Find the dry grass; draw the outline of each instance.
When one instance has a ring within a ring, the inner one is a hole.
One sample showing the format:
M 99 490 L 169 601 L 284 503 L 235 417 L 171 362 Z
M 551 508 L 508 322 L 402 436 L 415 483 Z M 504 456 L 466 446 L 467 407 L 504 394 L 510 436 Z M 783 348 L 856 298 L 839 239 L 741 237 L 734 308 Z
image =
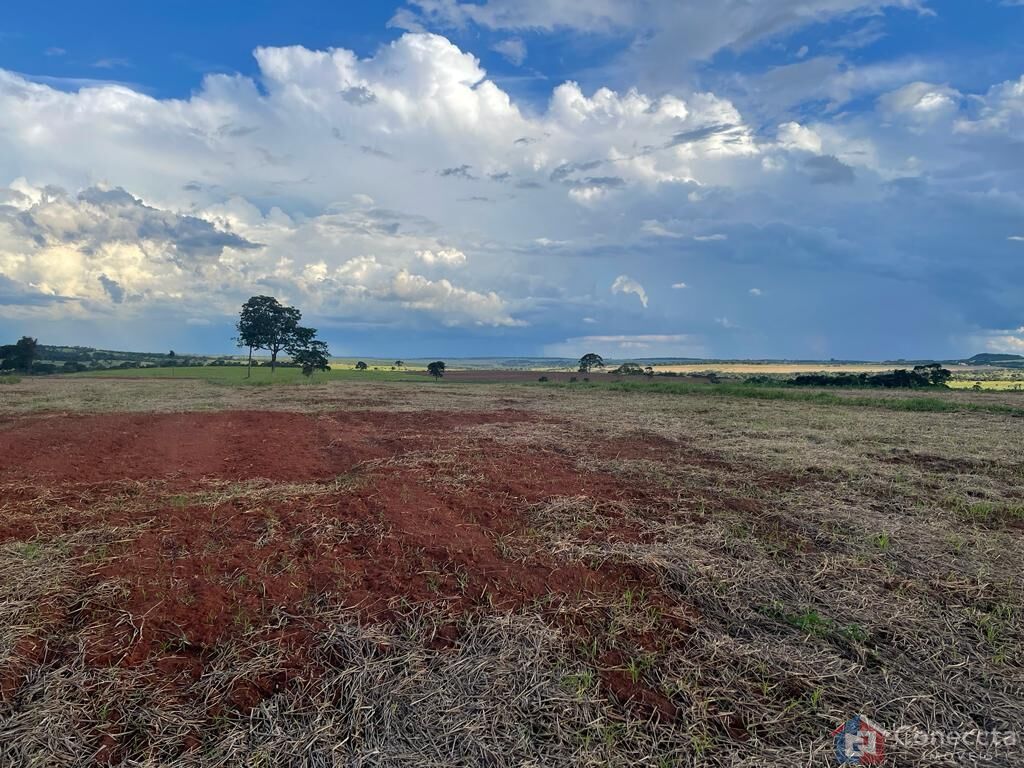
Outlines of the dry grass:
M 437 447 L 367 464 L 366 472 L 416 469 L 450 495 L 479 490 L 485 479 L 463 461 L 480 439 L 514 452 L 559 455 L 630 490 L 615 498 L 557 494 L 538 502 L 508 498 L 509 514 L 522 515 L 529 526 L 502 544 L 511 559 L 541 550 L 560 561 L 641 573 L 647 587 L 615 595 L 548 598 L 517 612 L 484 608 L 457 616 L 438 605 L 395 604 L 392 618 L 367 624 L 327 599 L 291 606 L 237 641 L 217 648 L 200 678 L 171 697 L 153 688 L 151 667 L 98 667 L 87 664 L 80 647 L 89 628 L 75 622 L 90 603 L 115 601 L 114 586 L 89 578 L 107 545 L 130 535 L 123 529 L 12 540 L 0 548 L 0 665 L 29 667 L 18 693 L 0 704 L 0 765 L 89 765 L 104 748 L 96 733 L 115 735 L 125 764 L 145 766 L 558 765 L 743 766 L 832 764 L 831 729 L 860 712 L 891 730 L 907 724 L 932 732 L 1018 730 L 1024 720 L 1024 501 L 1019 419 L 996 413 L 915 413 L 792 402 L 513 386 L 347 384 L 247 391 L 186 382 L 31 382 L 5 387 L 4 416 L 43 411 L 247 409 L 533 410 L 543 421 L 468 427 L 439 438 Z M 238 686 L 283 673 L 283 648 L 267 638 L 272 629 L 302 629 L 313 638 L 308 667 L 250 712 L 215 706 Z M 341 478 L 337 484 L 210 483 L 180 503 L 217 506 L 233 499 L 255 508 L 298 496 L 314 500 L 347 489 L 359 479 Z M 890 764 L 901 766 L 1021 765 L 1024 746 L 984 755 L 961 746 L 892 746 Z M 609 678 L 629 681 L 671 703 L 673 717 L 622 702 Z M 155 484 L 88 504 L 140 504 L 140 524 L 152 524 L 143 499 L 164 492 Z M 24 655 L 26 637 L 43 637 L 57 653 Z M 60 518 L 60 504 L 40 493 L 35 511 Z M 344 536 L 325 511 L 323 536 Z M 458 627 L 454 643 L 434 643 L 451 624 Z

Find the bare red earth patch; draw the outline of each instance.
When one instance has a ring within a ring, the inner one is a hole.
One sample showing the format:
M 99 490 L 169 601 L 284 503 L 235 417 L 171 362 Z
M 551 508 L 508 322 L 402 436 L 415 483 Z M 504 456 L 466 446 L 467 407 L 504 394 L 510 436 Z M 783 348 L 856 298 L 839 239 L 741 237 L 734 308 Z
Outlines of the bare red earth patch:
M 263 478 L 293 482 L 328 478 L 347 471 L 360 461 L 403 451 L 403 433 L 409 430 L 435 434 L 440 442 L 447 431 L 463 425 L 529 420 L 531 415 L 514 411 L 474 414 L 438 412 L 399 413 L 359 412 L 319 415 L 266 411 L 224 411 L 207 413 L 111 414 L 23 418 L 0 432 L 0 483 L 41 481 L 83 483 L 112 480 L 181 478 L 190 481 L 205 478 L 236 479 Z
M 89 583 L 116 582 L 124 589 L 76 609 L 76 626 L 62 628 L 66 655 L 83 648 L 88 665 L 147 666 L 171 695 L 199 677 L 217 648 L 257 629 L 257 636 L 280 643 L 286 658 L 274 679 L 248 681 L 233 688 L 228 703 L 246 710 L 287 684 L 294 675 L 309 675 L 306 632 L 276 624 L 274 615 L 301 613 L 314 604 L 345 605 L 369 620 L 393 618 L 392 603 L 446 605 L 452 612 L 519 608 L 552 596 L 618 596 L 629 590 L 658 591 L 645 574 L 608 563 L 596 567 L 551 556 L 532 536 L 525 510 L 531 505 L 561 496 L 656 503 L 656 492 L 609 474 L 581 470 L 571 455 L 506 443 L 461 427 L 532 422 L 536 415 L 512 410 L 481 413 L 415 412 L 344 412 L 314 415 L 266 412 L 106 415 L 24 419 L 0 432 L 0 481 L 10 502 L 0 510 L 0 541 L 105 527 L 137 531 L 109 547 L 83 574 Z M 618 695 L 664 717 L 672 716 L 672 705 L 637 681 L 610 672 L 605 682 Z M 627 445 L 629 455 L 662 456 L 676 447 L 669 440 L 648 445 L 638 436 Z M 458 641 L 452 630 L 436 639 L 440 648 Z M 37 658 L 37 647 L 21 649 Z M 120 754 L 109 743 L 105 753 Z

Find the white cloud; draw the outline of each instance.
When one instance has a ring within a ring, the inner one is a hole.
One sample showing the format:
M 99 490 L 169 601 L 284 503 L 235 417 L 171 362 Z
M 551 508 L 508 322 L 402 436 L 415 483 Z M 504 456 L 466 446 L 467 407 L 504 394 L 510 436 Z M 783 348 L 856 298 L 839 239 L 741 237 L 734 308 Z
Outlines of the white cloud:
M 945 85 L 939 85 L 917 81 L 883 95 L 879 100 L 880 107 L 891 117 L 903 117 L 918 121 L 929 122 L 952 115 L 958 110 L 962 97 L 959 91 Z
M 637 296 L 644 308 L 648 308 L 648 297 L 644 288 L 640 283 L 626 275 L 619 275 L 614 281 L 611 287 L 612 293 L 633 294 Z
M 671 285 L 672 288 L 678 290 L 685 289 L 689 286 L 684 282 L 676 282 Z
M 1024 326 L 1014 330 L 1004 331 L 996 331 L 994 335 L 987 339 L 986 346 L 990 352 L 1017 354 L 1024 354 Z
M 748 292 L 751 296 L 755 296 L 755 297 L 763 295 L 762 289 L 754 287 L 756 288 L 750 288 Z
M 460 250 L 453 248 L 443 248 L 436 251 L 437 252 L 427 249 L 416 251 L 416 256 L 425 263 L 430 265 L 441 264 L 452 266 L 465 264 L 467 259 L 465 254 Z
M 1018 236 L 1014 235 L 1016 236 L 1009 236 L 1007 240 L 1014 241 L 1024 242 L 1024 236 Z
M 501 54 L 509 61 L 517 66 L 522 65 L 527 57 L 527 46 L 521 38 L 514 37 L 501 40 L 493 46 L 493 50 Z
M 822 139 L 815 131 L 795 122 L 788 122 L 779 126 L 777 133 L 778 144 L 783 148 L 789 150 L 796 150 L 818 154 L 822 153 Z
M 1019 135 L 1024 126 L 1024 74 L 1018 80 L 1005 82 L 992 87 L 985 95 L 975 100 L 980 106 L 975 115 L 958 120 L 955 127 L 957 132 L 981 134 L 1002 133 Z
M 643 233 L 657 237 L 670 238 L 677 239 L 685 236 L 667 228 L 660 222 L 654 219 L 642 221 L 640 229 Z
M 478 325 L 513 326 L 525 324 L 508 316 L 505 302 L 494 292 L 480 293 L 455 286 L 446 279 L 435 281 L 401 270 L 392 279 L 389 293 L 384 294 L 385 298 L 395 297 L 407 308 L 430 311 L 441 316 L 447 325 L 459 325 L 466 319 Z
M 891 280 L 917 280 L 949 305 L 941 315 L 931 314 L 934 302 L 907 300 L 939 350 L 963 322 L 979 328 L 1018 309 L 1019 266 L 1005 246 L 965 254 L 963 243 L 1019 231 L 1022 194 L 1018 153 L 1023 85 L 1014 79 L 979 94 L 947 92 L 934 59 L 881 59 L 856 67 L 839 55 L 805 59 L 762 78 L 710 68 L 701 80 L 738 94 L 736 103 L 714 93 L 693 91 L 673 64 L 675 82 L 653 80 L 619 64 L 586 71 L 587 85 L 563 82 L 525 105 L 490 79 L 477 58 L 436 34 L 402 35 L 366 57 L 345 50 L 313 51 L 299 46 L 256 50 L 257 75 L 210 75 L 185 99 L 161 99 L 110 82 L 48 84 L 0 70 L 0 181 L 25 178 L 0 191 L 0 316 L 41 319 L 61 315 L 130 328 L 143 316 L 199 318 L 221 328 L 249 294 L 272 293 L 303 308 L 319 326 L 364 325 L 404 340 L 439 326 L 475 329 L 539 347 L 592 314 L 609 330 L 643 336 L 646 330 L 703 328 L 731 354 L 747 341 L 728 319 L 730 282 L 705 278 L 741 265 L 749 284 L 815 283 L 814 302 L 886 295 Z M 779 31 L 854 10 L 874 10 L 890 4 L 831 0 L 781 0 L 777 3 L 660 3 L 657 11 L 708 23 L 675 38 L 638 12 L 641 3 L 525 2 L 503 5 L 509 14 L 563 13 L 574 29 L 581 14 L 595 14 L 587 23 L 636 41 L 630 50 L 677 62 L 686 38 L 706 35 L 685 57 L 721 44 L 742 48 Z M 636 280 L 621 274 L 611 295 L 605 287 L 622 270 L 664 289 L 682 272 L 702 276 L 699 295 L 636 312 L 631 293 L 647 308 L 648 294 Z M 891 340 L 870 327 L 847 328 L 823 312 L 831 345 L 875 333 L 883 352 Z M 789 326 L 782 314 L 758 320 L 762 339 L 800 338 L 806 328 Z M 782 44 L 765 50 L 765 58 L 795 61 Z M 496 40 L 516 33 L 470 33 L 463 40 Z M 616 88 L 595 87 L 606 74 Z M 120 187 L 130 195 L 103 198 Z M 489 14 L 500 4 L 474 6 Z
M 103 313 L 117 295 L 126 309 L 141 312 L 143 303 L 186 298 L 199 318 L 233 311 L 240 295 L 257 290 L 302 302 L 309 312 L 343 321 L 358 316 L 402 326 L 424 312 L 440 324 L 516 325 L 534 290 L 549 290 L 517 255 L 522 242 L 569 250 L 604 224 L 603 199 L 655 194 L 660 187 L 733 184 L 744 160 L 760 151 L 736 107 L 711 93 L 667 93 L 655 99 L 635 89 L 584 91 L 572 81 L 555 87 L 546 109 L 524 114 L 510 96 L 488 80 L 477 59 L 436 34 L 406 34 L 364 59 L 347 50 L 314 51 L 299 47 L 256 49 L 260 83 L 242 76 L 210 75 L 188 100 L 159 99 L 112 83 L 64 91 L 0 70 L 0 178 L 31 178 L 11 186 L 10 200 L 49 226 L 45 247 L 34 243 L 12 216 L 1 237 L 0 276 L 48 295 L 75 297 L 80 313 Z M 47 185 L 96 191 L 96 175 L 129 192 L 116 206 L 77 199 L 75 192 L 46 192 Z M 460 285 L 417 275 L 416 265 L 462 267 Z M 647 303 L 646 292 L 629 284 L 621 289 Z M 441 176 L 444 168 L 468 168 L 464 175 Z

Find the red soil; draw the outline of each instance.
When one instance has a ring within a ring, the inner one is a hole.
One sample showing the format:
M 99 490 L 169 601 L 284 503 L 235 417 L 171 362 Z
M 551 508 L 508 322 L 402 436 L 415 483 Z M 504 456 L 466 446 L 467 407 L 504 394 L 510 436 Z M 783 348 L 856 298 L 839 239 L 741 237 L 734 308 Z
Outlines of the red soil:
M 265 412 L 133 414 L 24 418 L 0 430 L 0 489 L 8 503 L 0 509 L 0 542 L 106 527 L 136 528 L 82 574 L 91 584 L 115 580 L 125 587 L 117 597 L 76 607 L 75 619 L 89 665 L 150 665 L 166 682 L 184 685 L 198 677 L 217 646 L 238 638 L 254 626 L 287 649 L 284 669 L 274 680 L 252 680 L 236 687 L 230 699 L 236 707 L 249 708 L 307 669 L 308 636 L 298 628 L 270 629 L 275 613 L 299 614 L 315 601 L 348 606 L 368 619 L 390 618 L 396 598 L 413 604 L 444 604 L 456 611 L 521 607 L 548 596 L 617 595 L 637 587 L 656 592 L 643 574 L 606 564 L 597 569 L 548 555 L 532 537 L 523 511 L 530 505 L 559 495 L 657 502 L 651 489 L 631 487 L 615 476 L 581 470 L 569 454 L 520 449 L 459 428 L 535 421 L 535 415 L 513 410 L 484 413 L 413 412 L 348 412 L 317 415 Z M 74 648 L 53 651 L 50 638 L 30 637 L 21 644 L 19 663 L 0 669 L 0 700 L 10 694 L 26 664 Z M 661 697 L 615 671 L 604 675 L 610 691 L 666 718 L 675 710 Z M 219 503 L 204 502 L 201 493 L 219 490 L 225 480 L 305 484 L 285 494 L 238 495 Z M 600 451 L 654 459 L 676 450 L 673 443 L 635 436 Z M 413 451 L 427 457 L 425 462 L 402 461 Z M 352 481 L 339 489 L 332 483 L 341 475 Z M 438 648 L 457 638 L 441 634 Z M 438 450 L 446 463 L 430 463 Z

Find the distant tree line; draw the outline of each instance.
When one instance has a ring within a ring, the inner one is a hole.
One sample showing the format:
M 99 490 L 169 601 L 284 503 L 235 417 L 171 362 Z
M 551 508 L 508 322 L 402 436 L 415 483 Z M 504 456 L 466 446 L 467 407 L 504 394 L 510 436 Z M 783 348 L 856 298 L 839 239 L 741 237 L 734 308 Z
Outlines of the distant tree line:
M 791 379 L 781 381 L 764 376 L 749 377 L 746 381 L 752 384 L 781 383 L 793 386 L 824 387 L 914 388 L 945 387 L 952 376 L 952 372 L 938 363 L 915 366 L 912 370 L 900 369 L 889 372 L 871 374 L 861 373 L 800 374 Z

